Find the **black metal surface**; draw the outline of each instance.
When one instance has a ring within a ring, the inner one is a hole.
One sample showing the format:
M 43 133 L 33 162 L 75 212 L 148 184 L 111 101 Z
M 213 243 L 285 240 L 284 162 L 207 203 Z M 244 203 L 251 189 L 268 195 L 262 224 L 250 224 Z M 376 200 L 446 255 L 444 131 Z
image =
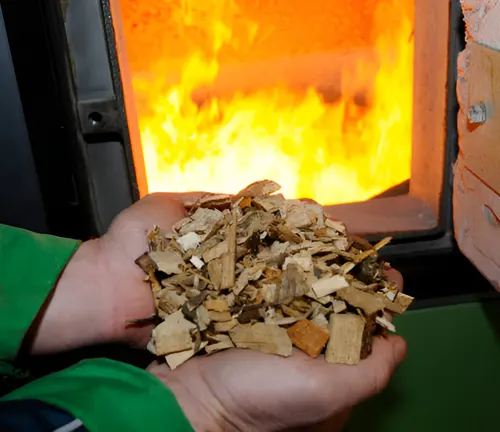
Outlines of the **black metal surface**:
M 101 9 L 99 0 L 70 1 L 66 10 L 66 19 L 65 26 L 68 44 L 68 53 L 72 61 L 81 131 L 80 144 L 87 157 L 87 176 L 90 180 L 90 194 L 92 198 L 92 223 L 98 235 L 105 232 L 114 216 L 133 203 L 139 196 L 121 87 L 120 76 L 116 74 L 117 67 L 109 57 L 107 39 L 112 31 Z
M 4 24 L 2 11 L 0 9 L 0 92 L 2 99 L 0 106 L 0 223 L 11 225 L 39 232 L 47 232 L 47 226 L 43 204 L 27 131 L 15 74 Z
M 40 188 L 47 215 L 48 229 L 52 234 L 83 239 L 102 234 L 108 227 L 111 214 L 115 215 L 139 198 L 131 154 L 123 101 L 115 92 L 103 30 L 103 22 L 97 5 L 97 23 L 91 21 L 96 15 L 89 12 L 89 7 L 99 1 L 70 1 L 66 16 L 75 24 L 69 32 L 73 50 L 70 58 L 63 16 L 59 0 L 34 0 L 10 1 L 2 0 L 2 4 L 11 51 L 38 176 L 40 180 Z M 114 141 L 122 148 L 111 159 L 109 149 L 94 147 L 90 159 L 88 146 Z M 112 172 L 125 172 L 128 176 L 91 178 L 95 174 L 107 168 Z M 120 180 L 119 193 L 108 194 L 112 187 L 116 187 Z
M 73 132 L 75 121 L 72 115 L 73 107 L 69 99 L 70 85 L 57 71 L 57 65 L 64 61 L 64 57 L 57 51 L 57 43 L 52 42 L 57 31 L 57 17 L 55 3 L 50 0 L 26 0 L 22 1 L 3 1 L 1 5 L 25 118 L 46 215 L 48 231 L 53 234 L 81 239 L 87 235 L 85 209 L 85 203 L 81 201 L 80 187 L 76 178 L 74 143 L 75 139 Z

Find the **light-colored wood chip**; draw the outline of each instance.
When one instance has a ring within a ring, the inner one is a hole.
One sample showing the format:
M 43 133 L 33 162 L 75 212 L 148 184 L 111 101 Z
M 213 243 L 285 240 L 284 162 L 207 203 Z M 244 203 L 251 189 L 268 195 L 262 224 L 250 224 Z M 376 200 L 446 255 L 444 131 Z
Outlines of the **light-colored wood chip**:
M 207 343 L 206 341 L 200 344 L 199 348 L 195 351 L 194 345 L 190 350 L 181 352 L 170 354 L 165 357 L 167 363 L 171 370 L 174 370 L 182 364 L 184 363 L 192 357 L 199 351 L 206 347 Z
M 329 332 L 324 330 L 323 328 L 311 321 L 305 320 L 300 320 L 286 331 L 287 332 L 293 344 L 305 352 L 312 357 L 316 357 L 320 355 L 323 349 L 327 343 L 329 338 Z
M 328 363 L 354 365 L 358 364 L 361 358 L 361 352 L 363 344 L 363 340 L 365 325 L 365 320 L 358 315 L 346 313 L 347 314 L 331 314 L 329 332 L 330 337 L 327 345 L 325 357 Z
M 187 301 L 186 295 L 179 295 L 174 292 L 167 289 L 163 289 L 158 295 L 158 307 L 166 313 L 168 314 L 172 314 L 181 308 L 183 304 Z
M 261 180 L 263 181 L 258 181 L 249 185 L 238 193 L 235 197 L 249 197 L 253 198 L 258 196 L 262 196 L 269 195 L 279 190 L 282 187 L 277 183 L 270 180 Z
M 203 260 L 208 263 L 209 262 L 217 258 L 219 258 L 225 253 L 229 252 L 228 245 L 227 241 L 222 241 L 217 244 L 208 250 L 204 253 L 203 254 Z
M 304 203 L 299 200 L 286 200 L 284 208 L 284 216 L 286 224 L 289 228 L 305 228 L 310 226 L 316 223 L 316 218 L 314 214 L 311 215 Z
M 349 286 L 346 278 L 341 275 L 333 275 L 333 276 L 321 279 L 317 281 L 312 284 L 312 288 L 316 296 L 320 298 L 334 293 Z
M 343 222 L 337 221 L 327 218 L 326 218 L 324 222 L 325 225 L 330 228 L 334 229 L 338 232 L 342 234 L 346 234 L 347 230 L 345 225 Z
M 211 320 L 211 321 L 218 322 L 223 322 L 230 321 L 232 318 L 231 313 L 228 311 L 223 311 L 221 312 L 213 310 L 209 310 L 208 313 Z
M 155 340 L 155 348 L 157 355 L 161 356 L 191 349 L 193 345 L 192 336 L 192 332 L 196 331 L 196 325 L 185 319 L 181 310 L 180 310 L 166 317 L 166 319 L 153 330 L 153 336 Z
M 205 331 L 208 327 L 211 322 L 210 316 L 207 309 L 202 305 L 200 305 L 196 310 L 196 324 L 197 324 L 200 331 Z
M 387 310 L 394 312 L 398 314 L 403 314 L 408 308 L 411 304 L 413 302 L 414 298 L 406 294 L 399 292 L 395 297 L 394 301 L 390 301 L 384 294 L 377 294 L 378 297 L 383 297 L 385 306 Z
M 378 324 L 383 327 L 392 332 L 396 332 L 396 328 L 393 323 L 382 317 L 377 316 L 375 319 Z
M 190 262 L 198 269 L 202 269 L 203 268 L 205 264 L 198 256 L 194 255 L 190 258 Z
M 253 200 L 258 207 L 265 211 L 270 213 L 278 211 L 283 207 L 284 199 L 283 195 L 278 194 L 278 195 L 259 197 L 255 197 Z
M 287 357 L 292 355 L 292 343 L 285 329 L 275 325 L 270 325 L 263 323 L 257 323 L 249 327 L 238 326 L 229 332 L 231 338 L 236 347 L 256 350 L 266 353 L 275 354 Z
M 155 252 L 150 252 L 149 256 L 155 264 L 158 270 L 163 272 L 168 275 L 173 274 L 178 274 L 182 273 L 185 264 L 180 254 L 170 251 L 157 251 Z
M 204 306 L 209 310 L 217 311 L 220 312 L 229 311 L 229 306 L 227 300 L 225 299 L 219 298 L 221 299 L 209 299 L 204 302 Z
M 325 316 L 324 314 L 320 313 L 310 320 L 313 322 L 317 325 L 323 329 L 329 334 L 329 324 L 328 320 Z
M 219 333 L 226 333 L 228 332 L 238 325 L 239 323 L 237 319 L 231 319 L 231 320 L 224 322 L 215 322 L 214 325 L 214 331 L 218 332 Z
M 223 253 L 221 257 L 222 268 L 222 272 L 220 286 L 221 289 L 225 289 L 232 288 L 235 283 L 235 274 L 236 252 L 236 231 L 237 227 L 236 222 L 236 214 L 233 210 L 232 217 L 232 221 L 231 225 L 227 228 L 227 236 L 228 252 Z
M 210 280 L 213 285 L 217 290 L 221 288 L 223 267 L 222 262 L 222 258 L 218 258 L 209 262 L 207 266 L 209 276 Z
M 334 299 L 332 303 L 333 308 L 333 312 L 337 314 L 343 312 L 347 309 L 346 301 Z
M 286 270 L 288 266 L 288 265 L 293 264 L 297 265 L 301 269 L 306 272 L 310 272 L 313 271 L 313 264 L 312 257 L 310 256 L 295 256 L 291 257 L 286 257 L 283 265 L 283 269 Z
M 176 240 L 178 244 L 182 247 L 184 251 L 187 251 L 191 249 L 196 249 L 200 245 L 201 239 L 199 235 L 195 232 L 189 232 L 184 235 L 180 237 Z
M 337 292 L 337 296 L 341 299 L 345 301 L 349 304 L 354 307 L 358 307 L 362 309 L 366 315 L 372 315 L 384 309 L 385 306 L 388 301 L 384 296 L 378 295 L 368 292 L 357 289 L 351 286 L 348 287 Z
M 228 340 L 209 345 L 205 347 L 205 352 L 206 350 L 207 354 L 211 354 L 224 350 L 235 347 L 233 343 L 229 337 Z

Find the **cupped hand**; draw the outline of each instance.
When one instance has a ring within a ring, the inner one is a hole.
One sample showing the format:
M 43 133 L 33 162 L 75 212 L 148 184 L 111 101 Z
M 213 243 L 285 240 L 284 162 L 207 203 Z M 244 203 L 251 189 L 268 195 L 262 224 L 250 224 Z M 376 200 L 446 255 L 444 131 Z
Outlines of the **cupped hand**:
M 64 270 L 52 294 L 34 324 L 34 335 L 31 344 L 31 352 L 36 354 L 49 353 L 100 343 L 123 342 L 133 346 L 145 347 L 151 334 L 152 326 L 127 326 L 126 321 L 150 317 L 156 312 L 148 283 L 144 283 L 144 273 L 134 263 L 135 259 L 147 250 L 146 232 L 156 225 L 169 231 L 174 223 L 186 216 L 186 212 L 183 203 L 187 199 L 192 198 L 192 194 L 163 194 L 148 195 L 118 215 L 105 235 L 98 239 L 87 241 L 80 246 Z
M 312 358 L 301 351 L 294 349 L 292 356 L 288 358 L 242 349 L 232 349 L 209 356 L 193 358 L 173 371 L 163 362 L 157 361 L 148 366 L 148 371 L 157 377 L 172 390 L 190 422 L 196 431 L 219 431 L 224 430 L 261 432 L 286 430 L 291 431 L 340 431 L 348 419 L 352 407 L 383 390 L 387 385 L 394 371 L 404 359 L 406 354 L 406 343 L 400 336 L 375 337 L 371 355 L 355 366 L 327 364 L 323 356 Z M 403 281 L 401 274 L 392 269 L 387 272 L 388 278 L 402 289 Z
M 190 422 L 196 431 L 255 431 L 261 432 L 287 430 L 327 422 L 328 431 L 339 431 L 347 419 L 350 408 L 384 389 L 397 366 L 403 361 L 406 351 L 406 344 L 399 336 L 392 336 L 386 339 L 379 337 L 375 338 L 372 355 L 355 366 L 327 364 L 323 356 L 314 359 L 297 350 L 288 358 L 247 350 L 233 349 L 206 357 L 195 357 L 171 372 L 166 364 L 154 363 L 147 369 L 162 381 L 172 390 Z

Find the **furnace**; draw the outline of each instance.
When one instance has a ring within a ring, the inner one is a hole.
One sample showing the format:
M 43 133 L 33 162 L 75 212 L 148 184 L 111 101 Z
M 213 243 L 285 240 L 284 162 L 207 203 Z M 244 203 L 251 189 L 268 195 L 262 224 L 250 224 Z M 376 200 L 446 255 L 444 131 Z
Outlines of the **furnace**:
M 346 220 L 353 232 L 374 236 L 392 234 L 400 238 L 424 238 L 446 232 L 450 221 L 448 162 L 455 152 L 455 115 L 453 71 L 458 51 L 456 23 L 461 17 L 458 4 L 425 0 L 346 2 L 316 0 L 257 2 L 248 0 L 136 2 L 129 0 L 74 2 L 63 8 L 70 57 L 75 76 L 79 118 L 86 142 L 91 143 L 87 168 L 94 173 L 96 223 L 104 228 L 120 207 L 120 189 L 133 200 L 151 192 L 165 191 L 180 192 L 199 191 L 233 193 L 255 180 L 267 178 L 280 182 L 286 197 L 313 199 L 328 207 L 333 216 Z M 117 170 L 112 186 L 107 175 L 112 166 Z M 104 191 L 113 188 L 114 200 Z

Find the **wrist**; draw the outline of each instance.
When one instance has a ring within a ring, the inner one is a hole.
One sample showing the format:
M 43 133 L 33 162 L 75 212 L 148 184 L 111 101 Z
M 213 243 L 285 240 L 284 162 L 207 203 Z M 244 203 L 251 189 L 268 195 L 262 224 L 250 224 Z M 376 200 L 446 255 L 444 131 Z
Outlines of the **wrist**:
M 53 290 L 33 324 L 33 337 L 30 351 L 35 354 L 45 354 L 77 348 L 85 345 L 109 342 L 112 332 L 112 328 L 107 318 L 110 314 L 108 293 L 100 288 L 98 274 L 99 270 L 95 262 L 99 247 L 97 240 L 92 240 L 81 244 L 67 264 L 55 285 Z

